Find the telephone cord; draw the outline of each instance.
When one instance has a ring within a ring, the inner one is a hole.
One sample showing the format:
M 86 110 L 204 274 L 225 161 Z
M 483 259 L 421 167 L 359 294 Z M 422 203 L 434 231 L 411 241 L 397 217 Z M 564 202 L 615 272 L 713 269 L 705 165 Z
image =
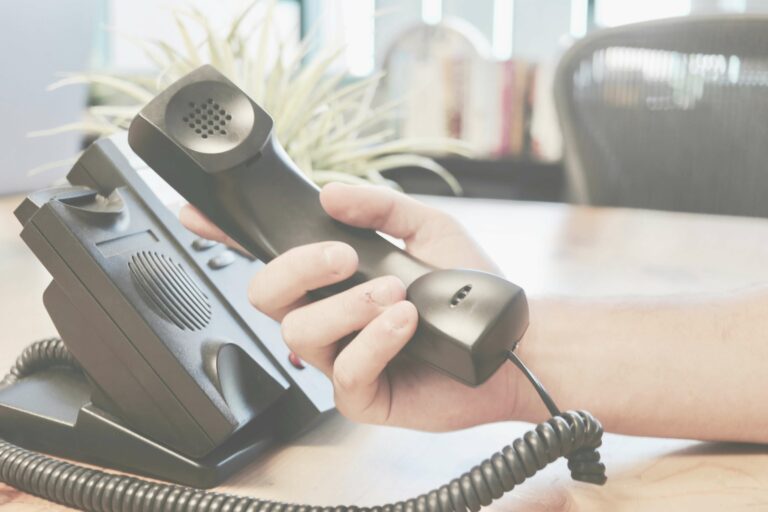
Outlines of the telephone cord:
M 411 499 L 381 506 L 363 507 L 342 505 L 334 506 L 314 506 L 293 504 L 203 490 L 102 471 L 64 461 L 25 449 L 0 439 L 0 481 L 25 492 L 59 504 L 89 512 L 352 512 L 441 512 L 478 511 L 511 490 L 560 457 L 567 458 L 572 479 L 599 485 L 606 483 L 605 468 L 596 449 L 601 445 L 603 430 L 599 421 L 586 411 L 560 411 L 542 385 L 512 350 L 507 357 L 527 376 L 553 417 L 540 424 L 462 475 L 431 491 Z M 51 366 L 65 366 L 81 370 L 77 362 L 60 339 L 50 338 L 33 343 L 24 350 L 0 385 L 8 385 L 30 374 Z

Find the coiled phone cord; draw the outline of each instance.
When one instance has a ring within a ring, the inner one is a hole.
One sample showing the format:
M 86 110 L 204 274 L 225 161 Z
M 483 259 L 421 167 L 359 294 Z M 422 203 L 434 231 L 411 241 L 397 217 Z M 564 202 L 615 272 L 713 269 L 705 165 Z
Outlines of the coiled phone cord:
M 461 476 L 438 488 L 415 498 L 387 505 L 372 507 L 339 506 L 327 507 L 290 504 L 207 491 L 110 473 L 62 461 L 0 440 L 0 481 L 27 493 L 35 495 L 59 504 L 91 512 L 178 512 L 190 510 L 201 512 L 438 512 L 478 511 L 560 457 L 565 457 L 573 479 L 600 485 L 606 481 L 605 469 L 597 449 L 601 444 L 603 430 L 600 424 L 590 413 L 583 411 L 560 412 L 549 395 L 514 352 L 510 351 L 507 356 L 528 378 L 553 416 Z M 67 366 L 80 369 L 78 364 L 60 339 L 52 338 L 39 341 L 27 347 L 2 382 L 8 384 L 49 366 Z

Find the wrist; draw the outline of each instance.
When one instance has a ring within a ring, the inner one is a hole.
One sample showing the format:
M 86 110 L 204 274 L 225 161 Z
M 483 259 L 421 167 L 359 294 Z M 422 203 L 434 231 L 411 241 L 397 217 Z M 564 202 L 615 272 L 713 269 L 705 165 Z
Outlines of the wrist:
M 508 394 L 513 405 L 507 409 L 512 412 L 508 419 L 514 421 L 524 421 L 534 423 L 542 421 L 546 415 L 545 408 L 533 387 L 521 370 L 510 361 L 506 361 L 504 368 L 507 373 Z M 522 361 L 530 368 L 534 375 L 538 377 L 538 371 L 532 368 L 529 364 L 534 347 L 539 342 L 538 330 L 535 325 L 531 324 L 515 348 L 515 352 Z
M 530 320 L 528 329 L 514 351 L 548 392 L 561 410 L 573 408 L 565 392 L 568 388 L 569 369 L 573 364 L 577 364 L 578 354 L 571 336 L 559 331 L 572 329 L 576 322 L 583 322 L 587 319 L 568 318 L 570 313 L 569 301 L 556 299 L 537 299 L 529 300 Z M 550 414 L 539 395 L 523 373 L 513 363 L 509 362 L 504 366 L 509 373 L 510 395 L 514 397 L 514 416 L 509 419 L 538 423 L 550 418 Z

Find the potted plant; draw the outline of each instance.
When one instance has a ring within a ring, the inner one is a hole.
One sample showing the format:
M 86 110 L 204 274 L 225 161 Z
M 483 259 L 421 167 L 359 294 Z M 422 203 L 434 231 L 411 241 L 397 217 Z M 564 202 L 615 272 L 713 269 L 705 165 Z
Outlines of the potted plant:
M 175 49 L 165 40 L 135 40 L 158 67 L 157 78 L 117 76 L 103 73 L 74 73 L 51 85 L 51 90 L 73 84 L 85 83 L 110 93 L 109 97 L 119 99 L 88 107 L 88 120 L 34 133 L 48 135 L 73 130 L 81 130 L 92 135 L 109 135 L 127 128 L 134 115 L 158 92 L 175 80 L 203 63 L 210 63 L 227 76 L 269 112 L 275 121 L 276 134 L 288 153 L 308 177 L 320 185 L 332 181 L 397 185 L 383 176 L 382 171 L 394 168 L 417 167 L 429 170 L 440 176 L 455 193 L 460 193 L 461 187 L 454 177 L 428 155 L 437 154 L 469 155 L 470 151 L 466 143 L 452 139 L 396 138 L 388 125 L 400 102 L 375 103 L 376 92 L 382 78 L 381 72 L 362 79 L 350 80 L 346 73 L 332 72 L 332 65 L 341 52 L 339 48 L 310 51 L 316 43 L 312 32 L 302 40 L 297 50 L 286 46 L 274 30 L 276 0 L 255 0 L 235 14 L 223 29 L 217 29 L 192 5 L 173 9 L 172 13 L 184 44 L 182 49 Z M 263 6 L 263 15 L 248 25 L 249 15 L 257 5 Z M 195 41 L 191 35 L 195 31 L 205 34 L 201 41 Z

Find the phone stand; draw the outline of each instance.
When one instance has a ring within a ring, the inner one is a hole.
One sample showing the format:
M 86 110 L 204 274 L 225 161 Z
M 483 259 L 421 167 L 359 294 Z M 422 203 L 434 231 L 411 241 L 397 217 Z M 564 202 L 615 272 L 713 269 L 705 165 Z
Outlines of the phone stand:
M 93 389 L 82 374 L 76 370 L 63 368 L 49 368 L 26 377 L 0 390 L 0 437 L 25 448 L 79 461 L 135 473 L 194 487 L 209 488 L 217 485 L 250 462 L 273 442 L 274 436 L 270 423 L 255 421 L 205 457 L 194 459 L 167 448 L 129 428 L 118 419 L 93 405 L 91 400 Z

